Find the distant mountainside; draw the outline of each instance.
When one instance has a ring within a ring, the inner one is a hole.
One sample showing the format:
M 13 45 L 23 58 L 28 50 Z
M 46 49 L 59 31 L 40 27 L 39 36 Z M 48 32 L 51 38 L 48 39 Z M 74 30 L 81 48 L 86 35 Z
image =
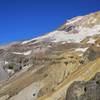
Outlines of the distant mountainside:
M 94 80 L 92 84 L 91 82 L 96 73 L 100 72 L 100 12 L 96 12 L 88 15 L 83 16 L 79 16 L 67 21 L 56 30 L 45 35 L 40 37 L 29 40 L 19 42 L 15 42 L 5 46 L 0 46 L 0 100 L 99 100 L 100 98 L 98 91 L 99 91 L 100 85 L 94 85 Z M 96 98 L 92 98 L 95 94 Z M 95 87 L 99 89 L 96 91 Z M 95 81 L 98 84 L 100 83 L 96 81 Z M 100 78 L 99 74 L 98 79 Z

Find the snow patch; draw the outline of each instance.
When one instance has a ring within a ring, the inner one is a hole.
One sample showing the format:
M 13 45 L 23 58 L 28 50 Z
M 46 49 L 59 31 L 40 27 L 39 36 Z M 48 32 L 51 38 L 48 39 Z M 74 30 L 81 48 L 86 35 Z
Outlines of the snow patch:
M 5 61 L 5 65 L 9 64 L 7 63 L 9 62 Z
M 42 36 L 36 38 L 30 39 L 32 40 L 23 41 L 21 44 L 23 45 L 31 42 L 35 40 L 37 40 L 37 41 L 30 44 L 33 44 L 39 42 L 40 40 L 46 38 L 48 35 L 49 34 Z
M 29 51 L 22 53 L 25 55 L 30 55 L 32 51 L 31 50 Z
M 88 48 L 89 47 L 85 48 L 78 48 L 74 50 L 77 52 L 85 52 Z
M 77 22 L 83 18 L 84 17 L 80 16 L 71 20 L 67 20 L 69 21 L 65 24 L 68 25 L 72 24 L 76 22 Z
M 13 54 L 17 54 L 20 55 L 24 53 L 16 52 L 12 52 Z
M 7 68 L 7 72 L 10 74 L 14 74 L 15 73 L 14 70 L 8 69 Z
M 26 44 L 32 41 L 33 40 L 29 40 L 22 42 L 22 44 Z
M 57 42 L 66 41 L 68 43 L 74 42 L 75 43 L 80 43 L 80 41 L 81 41 L 86 38 L 86 37 L 95 35 L 96 34 L 100 34 L 99 30 L 100 32 L 100 25 L 96 25 L 92 28 L 80 27 L 76 29 L 80 32 L 77 34 L 68 34 L 68 32 L 63 31 L 59 31 L 57 30 L 48 34 L 47 36 L 46 34 L 46 38 L 51 38 L 52 41 L 50 42 Z
M 91 37 L 87 43 L 92 44 L 94 44 L 96 40 L 95 40 L 92 38 Z
M 13 54 L 24 55 L 30 55 L 32 51 L 30 50 L 31 51 L 24 52 L 20 53 L 22 52 L 12 52 Z
M 62 42 L 62 44 L 66 44 L 66 42 Z
M 85 36 L 92 36 L 96 34 L 100 34 L 99 30 L 100 32 L 100 25 L 95 25 L 94 27 L 90 28 L 83 27 L 79 27 L 79 29 L 80 33 L 84 35 Z

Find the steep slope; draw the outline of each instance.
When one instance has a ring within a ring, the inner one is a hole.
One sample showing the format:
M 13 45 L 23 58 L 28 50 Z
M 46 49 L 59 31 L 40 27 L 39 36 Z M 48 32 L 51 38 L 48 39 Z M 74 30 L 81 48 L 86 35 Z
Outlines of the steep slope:
M 0 46 L 0 100 L 53 100 L 62 100 L 64 99 L 66 95 L 66 91 L 70 84 L 76 80 L 80 81 L 82 80 L 86 81 L 93 77 L 97 72 L 100 72 L 100 67 L 99 69 L 100 63 L 100 12 L 96 12 L 88 15 L 76 17 L 70 20 L 66 21 L 66 23 L 56 30 L 45 35 L 37 38 L 25 41 L 12 43 L 8 45 L 4 46 Z
M 66 92 L 67 88 L 68 90 L 69 85 L 75 81 L 84 81 L 82 80 L 86 81 L 90 80 L 97 72 L 100 72 L 100 67 L 99 69 L 100 63 L 100 59 L 98 59 L 94 61 L 87 64 L 88 65 L 82 66 L 80 67 L 82 68 L 80 68 L 70 75 L 59 85 L 55 88 L 55 91 L 51 93 L 46 96 L 42 97 L 39 99 L 37 100 L 57 100 L 61 97 L 65 98 Z

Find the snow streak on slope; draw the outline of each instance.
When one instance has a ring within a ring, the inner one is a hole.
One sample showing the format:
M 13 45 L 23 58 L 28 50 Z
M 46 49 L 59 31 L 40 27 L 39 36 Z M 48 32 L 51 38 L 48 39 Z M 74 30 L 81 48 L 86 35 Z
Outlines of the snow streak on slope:
M 88 48 L 89 47 L 85 48 L 78 48 L 74 51 L 76 51 L 79 52 L 77 51 L 84 52 L 88 49 Z
M 12 52 L 13 54 L 24 55 L 30 55 L 32 51 L 30 50 L 31 51 L 24 52 L 20 53 L 22 52 Z
M 77 34 L 68 34 L 67 32 L 63 31 L 57 31 L 51 32 L 48 36 L 47 34 L 47 38 L 51 38 L 53 41 L 51 42 L 58 42 L 65 41 L 69 43 L 70 42 L 78 43 L 84 39 L 85 38 L 89 36 L 92 36 L 96 34 L 100 34 L 99 29 L 100 31 L 100 25 L 96 25 L 92 28 L 90 28 L 80 27 L 76 29 L 80 32 Z
M 68 25 L 73 24 L 78 21 L 79 21 L 84 17 L 82 16 L 79 17 L 71 19 L 73 20 L 67 20 L 69 21 L 65 24 Z
M 72 43 L 72 42 L 76 43 L 80 43 L 80 41 L 81 41 L 85 38 L 89 36 L 94 36 L 92 35 L 100 34 L 100 25 L 95 25 L 95 26 L 91 28 L 85 27 L 81 27 L 81 26 L 76 28 L 76 29 L 78 32 L 78 34 L 72 34 L 74 33 L 70 34 L 68 32 L 64 31 L 60 31 L 58 30 L 51 32 L 48 34 L 41 37 L 35 38 L 31 40 L 22 42 L 22 44 L 26 44 L 33 41 L 33 40 L 37 40 L 37 42 L 42 41 L 44 41 L 44 39 L 48 39 L 50 43 L 51 42 L 61 42 L 66 41 L 68 43 Z

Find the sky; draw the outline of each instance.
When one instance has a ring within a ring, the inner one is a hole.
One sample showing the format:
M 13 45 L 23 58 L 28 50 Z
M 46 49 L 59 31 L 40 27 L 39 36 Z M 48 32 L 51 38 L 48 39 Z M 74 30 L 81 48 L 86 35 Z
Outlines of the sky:
M 14 41 L 20 41 L 29 39 L 43 35 L 58 28 L 61 25 L 68 19 L 73 18 L 73 17 L 88 14 L 100 10 L 100 0 L 0 0 L 0 44 L 7 44 Z

